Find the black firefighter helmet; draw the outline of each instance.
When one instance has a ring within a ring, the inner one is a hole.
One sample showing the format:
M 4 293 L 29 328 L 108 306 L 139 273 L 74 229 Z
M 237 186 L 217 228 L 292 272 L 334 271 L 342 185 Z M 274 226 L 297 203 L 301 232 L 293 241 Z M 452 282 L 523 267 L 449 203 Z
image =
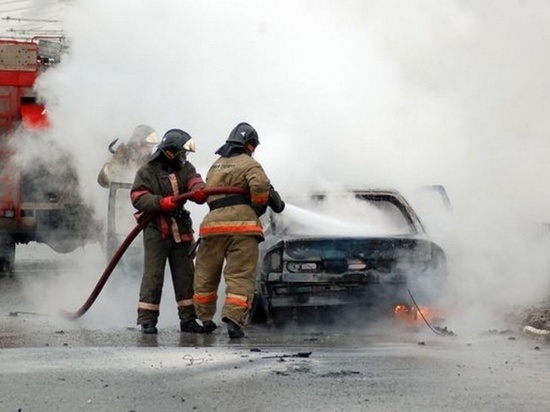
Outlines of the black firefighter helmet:
M 227 140 L 225 141 L 228 143 L 239 143 L 245 146 L 249 144 L 256 148 L 260 143 L 257 131 L 249 124 L 244 122 L 241 122 L 231 131 Z
M 165 134 L 151 155 L 149 161 L 156 159 L 162 152 L 168 159 L 172 159 L 176 157 L 185 157 L 186 153 L 195 151 L 195 143 L 191 136 L 186 132 L 180 129 L 170 129 Z
M 231 131 L 224 145 L 215 152 L 221 156 L 230 157 L 245 152 L 249 154 L 260 144 L 257 131 L 249 124 L 245 122 L 241 122 Z M 248 149 L 251 145 L 252 150 Z

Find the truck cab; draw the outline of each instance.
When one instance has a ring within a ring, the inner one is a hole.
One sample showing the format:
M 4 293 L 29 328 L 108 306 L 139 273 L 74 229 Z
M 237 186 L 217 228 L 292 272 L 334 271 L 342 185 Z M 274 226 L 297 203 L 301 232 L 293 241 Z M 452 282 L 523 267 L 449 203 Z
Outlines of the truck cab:
M 81 198 L 79 180 L 73 158 L 52 138 L 46 107 L 37 96 L 34 85 L 41 73 L 59 62 L 64 49 L 63 38 L 36 37 L 30 40 L 0 39 L 0 275 L 13 274 L 14 269 L 16 245 L 37 242 L 46 244 L 57 252 L 68 253 L 88 242 L 100 239 L 101 225 L 93 219 L 94 211 Z M 30 150 L 36 147 L 48 147 L 47 154 L 42 150 Z

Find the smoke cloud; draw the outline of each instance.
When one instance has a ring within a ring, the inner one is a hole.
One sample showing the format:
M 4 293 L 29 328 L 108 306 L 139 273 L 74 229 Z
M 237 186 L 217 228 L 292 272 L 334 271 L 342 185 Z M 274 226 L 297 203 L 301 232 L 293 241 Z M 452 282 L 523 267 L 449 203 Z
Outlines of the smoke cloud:
M 454 208 L 443 224 L 440 206 L 421 207 L 420 196 L 413 196 L 431 233 L 447 251 L 450 267 L 450 304 L 461 327 L 486 327 L 506 307 L 534 303 L 549 292 L 548 260 L 543 237 L 536 237 L 541 223 L 548 220 L 549 189 L 543 184 L 550 176 L 549 118 L 545 112 L 550 100 L 549 4 L 538 0 L 489 2 L 420 0 L 412 3 L 404 0 L 379 1 L 345 0 L 256 1 L 170 0 L 155 3 L 126 0 L 69 1 L 58 14 L 71 48 L 58 67 L 42 76 L 37 89 L 47 101 L 57 140 L 78 159 L 80 178 L 84 185 L 84 196 L 94 201 L 100 214 L 106 211 L 106 191 L 96 184 L 97 172 L 108 156 L 107 145 L 115 137 L 126 138 L 137 124 L 149 124 L 161 133 L 176 126 L 194 135 L 198 148 L 189 158 L 203 175 L 215 158 L 214 152 L 238 122 L 247 120 L 259 131 L 261 143 L 256 155 L 283 197 L 313 188 L 349 186 L 394 187 L 409 193 L 425 185 L 444 185 Z M 191 207 L 196 224 L 205 210 Z

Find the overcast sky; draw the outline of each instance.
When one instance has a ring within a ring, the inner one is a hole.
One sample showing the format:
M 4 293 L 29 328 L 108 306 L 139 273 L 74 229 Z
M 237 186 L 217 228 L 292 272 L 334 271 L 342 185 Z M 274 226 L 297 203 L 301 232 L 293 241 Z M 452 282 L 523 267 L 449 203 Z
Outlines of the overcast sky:
M 57 137 L 73 152 L 81 166 L 81 177 L 94 197 L 105 192 L 95 184 L 96 173 L 107 155 L 106 146 L 115 137 L 127 136 L 136 124 L 147 123 L 162 133 L 173 126 L 183 128 L 195 137 L 198 151 L 189 158 L 204 175 L 218 148 L 238 121 L 248 121 L 259 131 L 261 143 L 256 155 L 283 196 L 306 188 L 341 184 L 413 188 L 423 185 L 444 184 L 455 207 L 453 232 L 442 237 L 452 263 L 456 293 L 464 305 L 475 309 L 487 305 L 497 308 L 542 297 L 549 290 L 547 259 L 526 229 L 550 219 L 549 157 L 550 49 L 550 3 L 543 0 L 483 2 L 475 0 L 448 1 L 364 0 L 235 0 L 228 2 L 209 0 L 166 0 L 162 2 L 126 0 L 65 1 L 48 3 L 55 11 L 72 48 L 59 67 L 42 77 L 38 90 L 48 101 Z M 46 1 L 26 2 L 25 13 L 40 17 Z M 0 6 L 5 15 L 8 1 Z

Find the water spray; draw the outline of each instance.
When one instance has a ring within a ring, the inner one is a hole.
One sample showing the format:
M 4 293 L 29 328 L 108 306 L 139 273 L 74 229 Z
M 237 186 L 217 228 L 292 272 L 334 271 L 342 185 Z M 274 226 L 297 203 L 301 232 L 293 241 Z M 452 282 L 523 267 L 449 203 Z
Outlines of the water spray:
M 388 225 L 389 222 L 373 222 L 373 215 L 364 216 L 360 222 L 356 219 L 350 222 L 350 215 L 341 215 L 345 218 L 340 218 L 309 210 L 293 205 L 286 204 L 285 213 L 285 217 L 287 217 L 297 226 L 303 228 L 304 232 L 311 234 L 343 236 L 346 235 L 363 235 L 368 232 L 370 235 L 385 234 L 392 230 Z

